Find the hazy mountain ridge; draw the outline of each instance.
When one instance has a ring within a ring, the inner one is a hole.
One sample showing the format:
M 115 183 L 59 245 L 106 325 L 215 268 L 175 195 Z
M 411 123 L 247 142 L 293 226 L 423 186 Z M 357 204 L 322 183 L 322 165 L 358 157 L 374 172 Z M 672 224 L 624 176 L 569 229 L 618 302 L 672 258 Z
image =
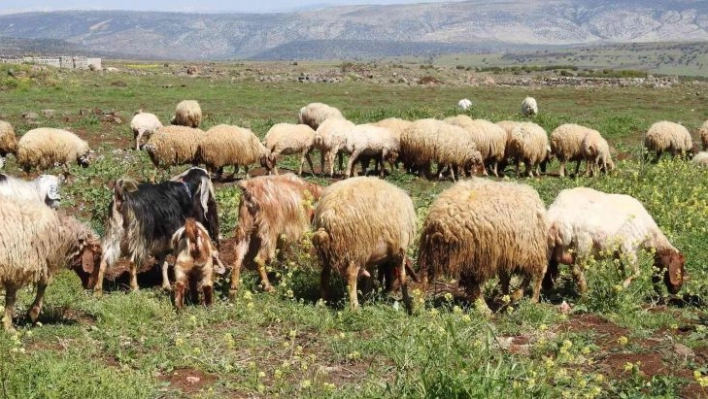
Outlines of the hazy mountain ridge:
M 329 58 L 332 46 L 354 52 L 349 57 L 395 55 L 396 43 L 406 43 L 405 53 L 415 52 L 416 45 L 427 52 L 439 42 L 441 53 L 461 47 L 466 48 L 497 46 L 588 44 L 614 42 L 695 41 L 708 40 L 708 1 L 674 0 L 643 1 L 633 0 L 619 2 L 599 0 L 486 0 L 473 0 L 464 2 L 403 5 L 376 5 L 331 7 L 321 10 L 266 14 L 195 14 L 117 11 L 84 11 L 16 14 L 0 16 L 0 36 L 27 39 L 60 39 L 94 51 L 122 53 L 154 58 L 207 59 L 252 58 Z M 311 49 L 323 43 L 327 44 L 321 56 Z M 374 51 L 366 51 L 368 42 Z

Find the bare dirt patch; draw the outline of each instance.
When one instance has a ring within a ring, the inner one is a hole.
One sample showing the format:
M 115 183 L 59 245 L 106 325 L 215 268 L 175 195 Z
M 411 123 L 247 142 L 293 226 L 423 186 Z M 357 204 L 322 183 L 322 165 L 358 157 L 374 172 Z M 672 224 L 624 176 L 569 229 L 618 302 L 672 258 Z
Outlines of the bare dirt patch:
M 166 375 L 160 376 L 161 380 L 168 382 L 171 389 L 179 390 L 187 394 L 193 394 L 202 390 L 206 390 L 218 380 L 217 376 L 209 375 L 199 370 L 188 368 L 176 369 Z

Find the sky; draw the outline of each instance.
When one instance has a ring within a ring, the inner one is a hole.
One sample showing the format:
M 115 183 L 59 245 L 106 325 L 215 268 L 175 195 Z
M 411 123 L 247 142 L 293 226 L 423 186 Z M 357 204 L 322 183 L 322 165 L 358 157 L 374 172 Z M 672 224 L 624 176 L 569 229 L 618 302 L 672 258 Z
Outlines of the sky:
M 0 14 L 6 14 L 31 11 L 76 10 L 129 10 L 191 12 L 271 12 L 299 10 L 314 5 L 343 5 L 366 4 L 401 4 L 441 2 L 462 0 L 270 0 L 264 1 L 240 0 L 103 0 L 0 0 Z

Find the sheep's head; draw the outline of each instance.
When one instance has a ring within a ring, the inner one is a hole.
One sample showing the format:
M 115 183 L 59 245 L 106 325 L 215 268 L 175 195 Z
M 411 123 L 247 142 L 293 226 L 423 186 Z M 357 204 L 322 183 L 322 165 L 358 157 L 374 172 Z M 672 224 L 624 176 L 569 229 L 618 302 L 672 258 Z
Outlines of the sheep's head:
M 90 150 L 88 150 L 82 154 L 77 157 L 77 161 L 81 166 L 85 168 L 89 166 L 94 157 L 94 152 Z
M 685 256 L 681 253 L 675 250 L 667 250 L 663 251 L 657 251 L 655 255 L 655 265 L 657 268 L 665 270 L 664 275 L 664 282 L 668 290 L 672 294 L 677 294 L 681 288 L 684 282 L 688 277 L 685 268 Z
M 269 171 L 273 169 L 275 165 L 275 158 L 272 154 L 268 153 L 264 153 L 261 157 L 261 166 L 265 168 Z
M 100 240 L 98 236 L 89 228 L 73 218 L 61 218 L 66 229 L 74 230 L 77 235 L 76 244 L 73 251 L 69 255 L 67 263 L 70 269 L 74 270 L 81 280 L 82 286 L 86 289 L 93 289 L 97 282 L 98 275 L 102 252 Z

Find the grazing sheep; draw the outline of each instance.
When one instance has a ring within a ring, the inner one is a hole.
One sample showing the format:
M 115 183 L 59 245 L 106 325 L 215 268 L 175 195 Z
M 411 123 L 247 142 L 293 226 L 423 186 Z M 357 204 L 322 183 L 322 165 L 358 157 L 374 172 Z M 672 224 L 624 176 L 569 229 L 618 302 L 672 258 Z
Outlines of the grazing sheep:
M 308 182 L 291 174 L 272 176 L 265 176 L 239 181 L 238 186 L 241 191 L 238 222 L 235 234 L 234 259 L 231 278 L 230 298 L 234 298 L 238 290 L 241 268 L 244 264 L 249 268 L 258 270 L 263 291 L 273 291 L 266 273 L 266 266 L 274 260 L 277 250 L 280 257 L 293 245 L 299 243 L 310 228 L 314 205 L 321 195 L 322 187 Z
M 704 167 L 708 167 L 708 152 L 704 151 L 698 153 L 693 157 L 691 161 L 698 166 Z
M 566 162 L 576 162 L 575 175 L 578 175 L 581 162 L 583 160 L 582 143 L 586 135 L 590 132 L 596 132 L 592 129 L 576 124 L 563 124 L 551 132 L 550 137 L 551 152 L 560 162 L 559 176 L 565 176 L 566 168 Z
M 159 119 L 155 114 L 144 112 L 140 108 L 134 115 L 130 123 L 130 127 L 134 135 L 136 143 L 136 150 L 140 150 L 140 139 L 144 136 L 149 138 L 157 129 L 163 127 L 163 126 Z
M 460 109 L 465 111 L 472 107 L 472 103 L 469 99 L 465 98 L 466 99 L 462 99 L 458 102 L 458 106 Z
M 31 181 L 27 181 L 4 174 L 0 174 L 0 196 L 11 197 L 21 200 L 28 201 L 32 201 L 36 200 L 44 203 L 51 208 L 58 208 L 62 197 L 59 193 L 59 188 L 61 181 L 59 177 L 51 175 L 42 175 Z
M 483 164 L 481 153 L 477 150 L 476 145 L 472 138 L 463 128 L 435 119 L 424 119 L 416 121 L 402 133 L 400 143 L 400 157 L 407 169 L 417 169 L 428 175 L 430 171 L 430 167 L 433 162 L 437 163 L 440 173 L 445 166 L 450 168 L 452 179 L 455 180 L 455 168 L 459 167 L 463 171 L 470 171 L 474 166 Z
M 17 138 L 14 130 L 11 124 L 5 121 L 0 120 L 0 168 L 3 168 L 5 163 L 5 159 L 8 154 L 12 154 L 16 156 L 17 152 Z
M 481 153 L 485 166 L 491 166 L 494 175 L 498 177 L 498 165 L 504 158 L 505 149 L 507 144 L 507 133 L 502 127 L 486 120 L 478 119 L 474 120 L 466 115 L 458 115 L 444 120 L 446 122 L 464 128 L 472 138 L 476 145 L 477 150 Z M 486 168 L 483 172 L 485 176 L 488 174 Z
M 594 130 L 589 130 L 581 144 L 581 151 L 586 163 L 586 176 L 595 176 L 595 171 L 598 167 L 603 173 L 608 173 L 614 169 L 614 164 L 611 158 L 609 143 L 602 137 L 598 131 Z
M 702 146 L 704 151 L 708 151 L 708 120 L 702 124 L 702 125 L 699 130 L 699 136 L 702 143 Z
M 171 124 L 185 126 L 193 128 L 198 128 L 202 119 L 202 111 L 198 102 L 194 100 L 182 100 L 176 107 L 175 114 L 171 121 Z
M 357 296 L 357 279 L 360 275 L 369 276 L 367 268 L 375 266 L 395 268 L 396 273 L 400 273 L 400 285 L 407 311 L 412 313 L 412 304 L 407 290 L 406 269 L 407 248 L 414 239 L 417 219 L 411 198 L 401 189 L 390 183 L 374 177 L 357 177 L 334 183 L 324 190 L 315 211 L 313 223 L 315 232 L 312 241 L 322 264 L 321 285 L 321 295 L 324 300 L 328 299 L 331 270 L 335 269 L 346 276 L 350 306 L 353 310 L 359 307 Z
M 85 167 L 89 166 L 90 149 L 88 143 L 73 133 L 65 130 L 50 128 L 37 128 L 29 131 L 22 136 L 18 142 L 17 157 L 17 162 L 24 171 L 28 172 L 34 167 L 44 170 L 52 167 L 56 164 L 62 165 L 66 170 L 72 162 L 76 162 Z
M 355 124 L 347 120 L 339 118 L 330 118 L 321 123 L 316 131 L 313 146 L 321 152 L 321 170 L 324 175 L 324 163 L 326 158 L 330 165 L 329 176 L 333 176 L 334 172 L 334 162 L 335 158 L 339 153 L 339 169 L 343 171 L 343 156 L 339 151 L 344 144 L 351 131 L 355 126 Z
M 188 286 L 191 294 L 193 303 L 197 303 L 199 299 L 199 290 L 203 292 L 202 304 L 209 306 L 213 301 L 213 277 L 214 269 L 213 262 L 215 258 L 219 262 L 217 249 L 212 245 L 209 233 L 205 227 L 193 218 L 189 217 L 185 221 L 184 226 L 180 227 L 173 235 L 171 239 L 171 245 L 175 259 L 175 279 L 174 304 L 178 311 L 184 307 L 184 296 Z
M 298 123 L 310 126 L 313 130 L 317 130 L 320 125 L 326 120 L 332 118 L 344 119 L 343 115 L 337 108 L 321 103 L 314 102 L 316 103 L 311 103 L 301 108 L 298 114 Z
M 315 132 L 309 125 L 302 124 L 278 123 L 271 127 L 264 138 L 263 143 L 270 153 L 267 156 L 263 157 L 262 164 L 267 169 L 269 174 L 273 171 L 278 174 L 276 164 L 279 155 L 283 155 L 300 154 L 300 162 L 298 175 L 302 175 L 302 168 L 306 159 L 314 176 L 315 173 L 310 153 L 313 149 Z
M 666 121 L 660 121 L 651 125 L 644 137 L 644 145 L 648 151 L 656 151 L 656 156 L 653 162 L 658 162 L 664 151 L 669 151 L 674 159 L 678 153 L 684 158 L 693 147 L 691 135 L 687 128 L 677 123 Z
M 532 97 L 526 97 L 522 102 L 521 107 L 521 111 L 524 117 L 533 116 L 538 115 L 538 106 L 536 100 Z
M 532 300 L 538 303 L 542 280 L 546 271 L 548 251 L 547 242 L 548 222 L 544 205 L 536 191 L 528 185 L 475 178 L 459 182 L 440 194 L 432 205 L 424 222 L 419 247 L 419 275 L 425 290 L 429 281 L 435 281 L 436 276 L 442 274 L 457 278 L 472 302 L 480 298 L 483 283 L 497 274 L 504 294 L 509 294 L 509 284 L 513 273 L 519 273 L 525 276 L 521 286 L 513 295 L 514 299 L 520 299 L 532 279 L 534 280 Z
M 45 289 L 53 276 L 62 265 L 74 270 L 81 276 L 83 287 L 90 288 L 94 284 L 96 271 L 94 257 L 100 255 L 101 251 L 99 238 L 90 228 L 72 217 L 60 215 L 39 201 L 13 198 L 0 196 L 0 249 L 0 279 L 4 288 L 6 301 L 3 323 L 5 330 L 12 331 L 13 310 L 18 290 L 27 284 L 36 284 L 37 290 L 36 297 L 28 312 L 29 319 L 35 323 L 41 311 Z
M 213 239 L 218 243 L 218 230 L 217 205 L 214 195 L 214 190 L 208 173 L 202 168 L 191 168 L 169 181 L 157 184 L 143 183 L 139 184 L 131 179 L 124 178 L 116 180 L 113 190 L 113 199 L 109 206 L 103 241 L 104 250 L 95 292 L 101 294 L 103 278 L 106 267 L 112 267 L 122 255 L 127 255 L 130 259 L 130 288 L 138 291 L 137 276 L 138 265 L 142 265 L 149 255 L 153 255 L 162 267 L 162 288 L 170 289 L 165 258 L 171 251 L 171 238 L 176 231 L 184 225 L 186 218 L 192 217 L 204 225 Z
M 185 126 L 174 126 L 165 126 L 156 130 L 143 147 L 143 149 L 147 151 L 150 158 L 155 167 L 169 170 L 173 166 L 188 164 L 197 165 L 197 153 L 200 142 L 205 135 L 202 130 Z
M 551 289 L 558 274 L 558 263 L 573 265 L 573 275 L 581 293 L 586 292 L 587 288 L 583 272 L 583 265 L 588 259 L 608 256 L 625 261 L 632 266 L 634 273 L 623 282 L 625 289 L 640 273 L 637 256 L 640 249 L 654 252 L 656 272 L 653 278 L 655 284 L 661 280 L 660 271 L 665 270 L 663 278 L 668 290 L 673 294 L 679 291 L 686 276 L 684 256 L 671 244 L 641 203 L 631 196 L 619 194 L 610 194 L 585 187 L 562 190 L 547 211 L 550 224 L 548 235 L 548 243 L 551 256 L 547 274 L 544 280 L 544 288 Z M 622 261 L 619 266 L 624 270 Z
M 517 177 L 519 176 L 520 164 L 523 160 L 526 166 L 525 174 L 529 177 L 534 177 L 533 170 L 536 169 L 536 175 L 540 176 L 540 168 L 545 171 L 545 164 L 542 168 L 542 164 L 547 163 L 549 158 L 548 141 L 548 137 L 546 132 L 540 125 L 530 122 L 524 122 L 516 125 L 511 132 L 511 137 L 507 147 L 506 155 L 515 161 Z
M 249 129 L 231 125 L 221 124 L 208 130 L 199 143 L 197 158 L 199 162 L 205 164 L 207 168 L 210 172 L 214 171 L 218 177 L 223 174 L 223 168 L 228 165 L 234 165 L 234 177 L 243 165 L 246 177 L 249 177 L 249 166 L 260 161 L 267 156 L 268 151 L 255 134 Z
M 385 175 L 385 170 L 384 163 L 387 161 L 393 165 L 397 159 L 400 149 L 400 141 L 389 129 L 368 124 L 356 125 L 350 132 L 342 147 L 342 150 L 351 154 L 345 174 L 347 178 L 352 176 L 354 163 L 361 158 L 374 158 L 377 163 L 377 169 L 380 164 L 380 176 L 382 179 Z M 362 163 L 363 174 L 366 175 L 366 168 L 367 161 Z

